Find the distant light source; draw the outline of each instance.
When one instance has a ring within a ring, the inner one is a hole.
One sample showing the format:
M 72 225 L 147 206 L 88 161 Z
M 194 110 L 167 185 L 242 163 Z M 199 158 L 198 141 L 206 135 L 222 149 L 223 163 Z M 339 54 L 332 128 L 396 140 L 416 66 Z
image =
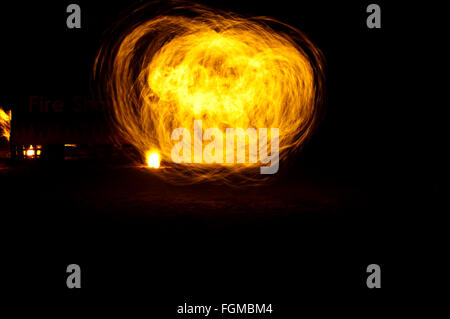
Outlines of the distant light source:
M 33 146 L 29 146 L 31 147 L 26 151 L 26 155 L 29 157 L 34 157 L 35 153 L 35 149 L 34 151 Z
M 160 166 L 160 157 L 158 153 L 156 152 L 148 152 L 147 155 L 147 163 L 148 167 L 153 168 L 159 168 Z
M 42 150 L 42 146 L 40 145 L 29 145 L 28 149 L 24 147 L 23 150 L 23 155 L 25 158 L 32 159 L 40 158 Z

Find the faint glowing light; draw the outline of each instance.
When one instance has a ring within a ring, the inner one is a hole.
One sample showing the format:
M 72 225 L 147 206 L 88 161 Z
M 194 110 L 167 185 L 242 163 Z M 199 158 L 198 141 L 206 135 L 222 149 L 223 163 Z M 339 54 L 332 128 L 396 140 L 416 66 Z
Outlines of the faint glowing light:
M 160 157 L 158 153 L 156 152 L 148 152 L 147 155 L 147 163 L 148 167 L 153 168 L 159 168 L 160 166 Z

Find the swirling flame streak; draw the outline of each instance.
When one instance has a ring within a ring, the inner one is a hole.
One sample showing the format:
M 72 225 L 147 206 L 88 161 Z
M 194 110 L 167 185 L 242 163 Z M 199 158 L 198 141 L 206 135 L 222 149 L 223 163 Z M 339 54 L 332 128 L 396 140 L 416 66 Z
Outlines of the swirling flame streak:
M 11 111 L 6 112 L 2 109 L 0 107 L 0 137 L 5 137 L 8 142 L 10 140 L 11 128 Z
M 169 169 L 158 170 L 157 174 L 172 180 L 193 182 L 206 179 L 226 180 L 231 176 L 251 176 L 260 163 L 228 164 L 191 164 L 171 165 L 171 150 L 176 141 L 171 141 L 171 133 L 176 128 L 188 128 L 192 133 L 194 120 L 202 120 L 204 128 L 218 128 L 225 134 L 225 128 L 279 128 L 280 161 L 303 144 L 311 132 L 316 122 L 322 94 L 323 74 L 323 58 L 320 52 L 303 33 L 298 30 L 269 18 L 244 18 L 231 13 L 219 12 L 203 7 L 195 6 L 188 15 L 166 14 L 136 23 L 122 32 L 120 38 L 112 45 L 103 47 L 97 58 L 96 71 L 103 79 L 103 92 L 111 107 L 111 114 L 120 136 L 138 150 L 144 162 L 148 150 L 158 150 L 161 159 Z M 270 140 L 268 146 L 270 153 Z

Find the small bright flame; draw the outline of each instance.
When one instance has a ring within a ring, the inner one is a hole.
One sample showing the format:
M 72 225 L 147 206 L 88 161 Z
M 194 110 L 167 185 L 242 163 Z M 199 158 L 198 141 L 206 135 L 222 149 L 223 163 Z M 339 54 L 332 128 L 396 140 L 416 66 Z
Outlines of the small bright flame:
M 32 145 L 31 145 L 27 151 L 26 152 L 26 156 L 30 157 L 34 157 L 35 153 L 35 151 Z
M 147 163 L 148 167 L 155 168 L 159 168 L 160 166 L 160 157 L 158 153 L 156 152 L 148 152 L 147 155 Z
M 3 137 L 5 137 L 9 142 L 10 138 L 11 126 L 10 127 L 11 119 L 11 111 L 6 112 L 0 108 L 0 138 Z

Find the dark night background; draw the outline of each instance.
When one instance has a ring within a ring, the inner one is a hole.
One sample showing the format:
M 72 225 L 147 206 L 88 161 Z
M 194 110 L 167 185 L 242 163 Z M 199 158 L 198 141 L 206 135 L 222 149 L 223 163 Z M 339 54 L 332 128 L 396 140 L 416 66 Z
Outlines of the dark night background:
M 412 301 L 424 292 L 421 287 L 436 280 L 444 268 L 434 258 L 440 233 L 433 230 L 430 214 L 441 209 L 442 178 L 440 173 L 441 157 L 434 149 L 440 141 L 426 138 L 440 125 L 430 125 L 430 110 L 437 101 L 419 95 L 433 79 L 418 73 L 426 70 L 423 38 L 434 37 L 424 28 L 431 26 L 420 14 L 429 18 L 432 9 L 375 1 L 382 8 L 382 29 L 368 29 L 365 24 L 368 1 L 234 1 L 202 2 L 243 14 L 271 16 L 300 29 L 323 51 L 326 59 L 326 113 L 322 123 L 306 148 L 287 167 L 282 164 L 277 178 L 265 187 L 232 188 L 209 184 L 178 187 L 160 181 L 134 168 L 99 162 L 66 162 L 58 165 L 48 164 L 10 166 L 4 159 L 0 165 L 0 184 L 2 231 L 6 282 L 13 284 L 8 297 L 18 302 L 17 312 L 54 313 L 61 317 L 75 313 L 114 313 L 123 310 L 127 317 L 143 316 L 161 318 L 176 317 L 176 306 L 185 304 L 272 303 L 275 312 L 270 317 L 284 318 L 301 317 L 307 309 L 320 317 L 326 313 L 364 317 L 393 312 L 399 314 L 421 305 Z M 104 32 L 130 4 L 123 1 L 73 1 L 81 6 L 82 29 L 66 29 L 66 7 L 71 1 L 19 3 L 1 6 L 0 30 L 2 37 L 0 106 L 22 104 L 31 95 L 54 97 L 88 95 L 93 61 Z M 372 263 L 380 264 L 382 271 L 382 289 L 372 291 L 366 287 L 366 266 Z M 66 289 L 66 266 L 72 263 L 80 264 L 82 272 L 82 290 Z

